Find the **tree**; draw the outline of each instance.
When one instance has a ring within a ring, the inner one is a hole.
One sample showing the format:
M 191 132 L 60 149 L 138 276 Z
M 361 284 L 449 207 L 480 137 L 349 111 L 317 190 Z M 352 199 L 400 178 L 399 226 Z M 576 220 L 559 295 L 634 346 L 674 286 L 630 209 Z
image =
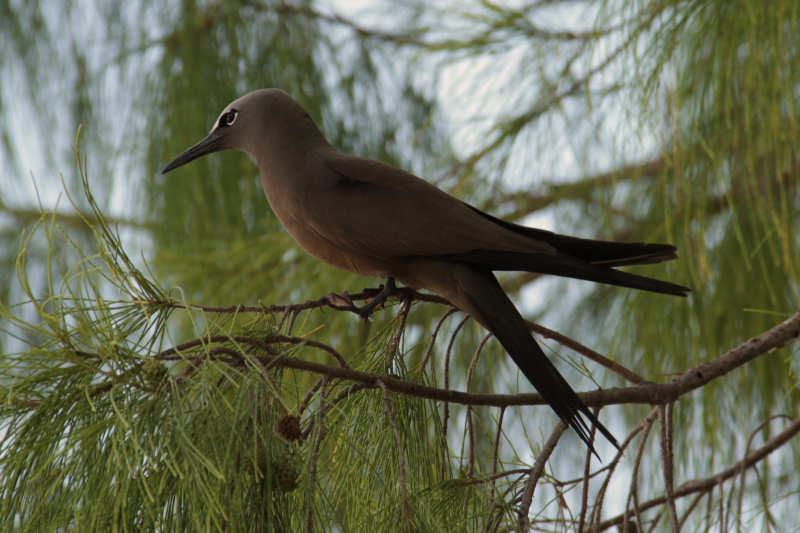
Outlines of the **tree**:
M 184 531 L 628 529 L 781 529 L 793 524 L 798 456 L 797 338 L 800 333 L 797 177 L 798 9 L 792 1 L 530 2 L 514 7 L 489 2 L 394 6 L 347 16 L 311 2 L 109 6 L 105 3 L 0 6 L 4 48 L 2 87 L 3 164 L 12 179 L 3 184 L 2 371 L 0 518 L 17 531 Z M 556 230 L 588 237 L 673 242 L 681 252 L 680 261 L 639 270 L 693 286 L 689 301 L 519 274 L 502 280 L 518 298 L 531 293 L 542 305 L 529 311 L 531 326 L 578 390 L 602 386 L 583 395 L 623 441 L 622 452 L 600 445 L 602 465 L 589 455 L 510 368 L 498 343 L 438 298 L 406 291 L 366 322 L 339 308 L 336 291 L 367 299 L 366 280 L 325 267 L 298 250 L 268 211 L 251 163 L 239 154 L 220 154 L 163 178 L 160 165 L 202 135 L 223 105 L 242 92 L 261 86 L 281 86 L 302 102 L 337 147 L 405 167 L 511 221 L 542 215 Z M 27 158 L 34 158 L 39 193 L 13 193 L 27 187 Z M 37 173 L 73 167 L 57 184 Z M 64 47 L 64 19 L 69 23 L 70 47 Z M 30 130 L 40 142 L 20 140 Z

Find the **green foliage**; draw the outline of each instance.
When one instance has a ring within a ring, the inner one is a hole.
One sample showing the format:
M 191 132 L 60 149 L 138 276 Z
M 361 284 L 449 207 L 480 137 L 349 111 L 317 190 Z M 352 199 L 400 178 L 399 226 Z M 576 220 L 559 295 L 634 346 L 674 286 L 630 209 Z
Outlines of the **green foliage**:
M 296 349 L 281 347 L 278 352 L 250 351 L 236 339 L 268 339 L 276 333 L 276 323 L 270 314 L 218 316 L 189 308 L 171 298 L 132 263 L 99 211 L 95 211 L 96 254 L 85 255 L 77 245 L 73 251 L 81 258 L 72 265 L 51 265 L 50 279 L 62 280 L 41 294 L 28 293 L 28 304 L 34 306 L 42 320 L 34 324 L 20 319 L 14 308 L 2 307 L 2 317 L 43 342 L 4 356 L 0 378 L 7 397 L 0 410 L 4 433 L 1 445 L 0 521 L 23 531 L 48 531 L 58 527 L 76 531 L 219 531 L 296 531 L 304 522 L 307 507 L 319 519 L 353 527 L 362 522 L 363 503 L 352 500 L 352 493 L 369 494 L 375 520 L 388 526 L 398 517 L 397 461 L 395 440 L 389 436 L 380 393 L 355 391 L 333 405 L 326 398 L 344 387 L 324 385 L 317 409 L 333 409 L 321 429 L 322 413 L 301 418 L 301 435 L 275 432 L 288 410 L 296 413 L 308 388 L 304 380 L 259 360 L 259 355 L 292 357 Z M 440 442 L 429 442 L 430 405 L 420 401 L 394 400 L 391 406 L 402 423 L 403 454 L 428 460 L 411 462 L 408 472 L 415 485 L 434 486 L 449 467 Z M 52 218 L 44 218 L 26 234 L 26 244 L 39 232 L 51 242 L 67 235 Z M 176 331 L 169 323 L 177 318 L 188 322 L 198 341 L 168 347 Z M 348 362 L 368 370 L 385 363 L 381 349 Z M 18 276 L 26 289 L 26 246 L 20 251 Z M 315 478 L 309 471 L 309 455 L 314 457 Z M 319 484 L 330 489 L 321 495 Z
M 655 32 L 648 50 L 636 57 L 637 74 L 652 81 L 644 97 L 658 100 L 656 80 L 669 85 L 661 115 L 652 121 L 663 130 L 663 153 L 671 164 L 651 187 L 631 189 L 631 204 L 646 196 L 664 221 L 664 233 L 689 260 L 666 271 L 671 278 L 687 279 L 694 290 L 691 307 L 670 301 L 663 306 L 648 305 L 650 295 L 631 294 L 625 301 L 642 316 L 617 330 L 618 337 L 633 346 L 650 346 L 641 363 L 652 372 L 669 372 L 726 351 L 732 343 L 755 335 L 796 311 L 800 302 L 800 249 L 797 238 L 800 215 L 797 190 L 797 147 L 800 143 L 796 91 L 800 78 L 800 49 L 796 38 L 800 17 L 800 8 L 795 1 L 766 3 L 744 1 L 663 3 L 665 21 Z M 776 409 L 796 411 L 800 398 L 791 355 L 798 352 L 790 347 L 786 357 L 759 361 L 724 385 L 748 396 L 749 412 L 757 421 Z M 742 422 L 710 408 L 703 415 L 706 431 L 734 431 Z M 722 391 L 716 386 L 704 388 L 704 403 L 710 406 Z M 654 50 L 661 50 L 655 64 L 638 59 Z M 656 342 L 667 334 L 679 344 Z
M 530 313 L 650 380 L 662 383 L 768 329 L 800 308 L 800 210 L 797 161 L 800 5 L 790 0 L 608 1 L 386 3 L 350 19 L 314 2 L 186 2 L 175 3 L 0 2 L 0 164 L 4 169 L 0 187 L 0 391 L 0 522 L 20 531 L 263 531 L 396 529 L 492 531 L 518 529 L 519 503 L 529 469 L 554 422 L 545 408 L 464 407 L 391 392 L 388 403 L 380 389 L 283 366 L 287 360 L 339 366 L 333 355 L 310 342 L 335 348 L 352 370 L 392 376 L 420 385 L 476 392 L 527 392 L 496 341 L 481 344 L 485 331 L 436 305 L 391 303 L 367 322 L 320 305 L 297 312 L 268 310 L 276 303 L 296 304 L 333 292 L 358 291 L 371 282 L 320 264 L 296 247 L 268 209 L 253 164 L 240 153 L 216 154 L 162 177 L 162 164 L 204 135 L 225 103 L 244 92 L 269 85 L 284 88 L 305 106 L 335 147 L 398 164 L 499 215 L 518 221 L 539 214 L 558 231 L 595 238 L 672 242 L 680 249 L 680 260 L 636 270 L 693 286 L 687 300 L 521 275 L 505 276 L 505 285 L 542 303 Z M 712 475 L 783 429 L 780 414 L 796 415 L 798 404 L 798 347 L 790 343 L 679 400 L 675 406 L 675 477 L 682 480 Z M 783 525 L 796 506 L 797 438 L 737 487 L 677 507 L 690 514 L 686 527 L 725 529 Z M 554 452 L 529 512 L 536 527 L 572 530 L 598 494 L 598 482 L 588 483 L 587 506 L 572 480 L 583 476 L 583 450 L 562 444 Z M 639 475 L 640 500 L 663 493 L 661 447 L 652 430 L 639 464 L 627 450 L 618 475 Z M 547 340 L 547 348 L 576 388 L 628 384 Z M 601 412 L 620 429 L 640 425 L 649 407 L 609 406 Z M 72 138 L 80 122 L 94 177 L 88 180 L 85 161 L 56 178 L 53 169 L 71 169 Z M 664 508 L 644 517 L 645 525 L 669 529 Z M 618 495 L 607 507 L 631 507 L 631 494 Z

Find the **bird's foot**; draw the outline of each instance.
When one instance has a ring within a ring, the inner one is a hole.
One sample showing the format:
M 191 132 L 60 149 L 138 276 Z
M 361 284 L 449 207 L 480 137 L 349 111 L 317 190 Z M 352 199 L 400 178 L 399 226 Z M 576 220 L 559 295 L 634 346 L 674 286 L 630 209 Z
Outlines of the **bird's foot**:
M 386 284 L 381 285 L 376 295 L 368 302 L 361 306 L 356 305 L 351 296 L 347 293 L 331 293 L 326 297 L 331 306 L 341 310 L 351 311 L 365 319 L 369 318 L 373 311 L 387 300 L 397 289 L 393 278 L 387 278 Z

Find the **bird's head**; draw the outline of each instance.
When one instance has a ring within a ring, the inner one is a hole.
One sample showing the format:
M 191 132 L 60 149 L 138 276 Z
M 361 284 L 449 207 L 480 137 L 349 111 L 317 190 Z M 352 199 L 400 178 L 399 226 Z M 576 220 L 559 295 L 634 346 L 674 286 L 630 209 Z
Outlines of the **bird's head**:
M 286 93 L 279 89 L 261 89 L 247 94 L 230 103 L 220 114 L 210 132 L 206 137 L 179 155 L 164 168 L 162 173 L 166 173 L 195 159 L 211 153 L 229 149 L 247 152 L 258 160 L 262 152 L 279 149 L 288 142 L 296 146 L 321 142 L 327 144 L 323 137 L 306 111 Z

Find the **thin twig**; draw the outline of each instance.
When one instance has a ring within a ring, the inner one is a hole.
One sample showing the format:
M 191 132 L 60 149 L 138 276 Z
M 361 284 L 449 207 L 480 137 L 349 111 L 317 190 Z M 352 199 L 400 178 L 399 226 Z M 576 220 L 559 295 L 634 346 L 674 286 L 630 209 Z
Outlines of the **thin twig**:
M 518 511 L 519 521 L 519 532 L 522 533 L 528 531 L 530 524 L 528 515 L 537 483 L 543 473 L 546 462 L 554 450 L 557 444 L 567 427 L 563 421 L 559 420 L 557 425 L 552 432 L 536 459 L 530 470 Z
M 282 315 L 277 327 L 277 331 L 282 331 L 285 323 L 291 312 L 292 311 L 285 311 Z M 292 327 L 288 328 L 286 332 L 287 334 L 291 334 L 291 328 Z
M 444 388 L 449 389 L 449 366 L 452 349 L 456 338 L 460 330 L 469 319 L 469 315 L 466 315 L 459 323 L 452 334 L 446 351 L 444 371 Z M 446 440 L 449 420 L 449 402 L 444 402 L 443 428 L 442 432 L 445 440 Z
M 766 457 L 800 432 L 800 417 L 794 419 L 782 432 L 765 442 L 763 446 L 748 454 L 744 458 L 728 468 L 715 474 L 704 478 L 687 481 L 675 488 L 672 495 L 676 499 L 712 489 L 738 474 L 743 466 L 748 469 Z M 619 515 L 602 522 L 597 527 L 598 532 L 621 524 L 625 515 Z M 657 506 L 662 505 L 666 502 L 666 496 L 662 495 L 642 503 L 640 507 L 642 512 Z M 725 520 L 721 515 L 720 524 Z M 724 502 L 724 497 L 719 498 Z
M 502 428 L 503 420 L 506 408 L 502 407 L 499 414 L 497 425 L 497 429 L 493 449 L 492 472 L 492 477 L 497 473 L 497 469 L 499 456 L 499 449 L 500 439 L 502 432 Z M 496 484 L 492 482 L 492 500 L 494 500 L 496 488 Z
M 781 414 L 772 416 L 757 426 L 755 430 L 749 436 L 745 450 L 745 454 L 750 452 L 755 436 L 771 422 L 777 419 L 783 419 L 792 420 L 789 416 Z M 742 468 L 739 473 L 740 479 L 740 484 L 737 507 L 737 518 L 738 526 L 741 527 L 741 522 L 743 499 L 743 495 L 745 491 L 745 486 L 746 470 L 742 462 Z
M 261 314 L 273 314 L 290 312 L 295 313 L 302 311 L 327 307 L 337 311 L 344 311 L 353 312 L 359 316 L 351 307 L 342 307 L 341 300 L 348 300 L 359 301 L 374 298 L 381 289 L 367 288 L 356 294 L 344 293 L 340 295 L 333 295 L 329 294 L 318 298 L 295 304 L 276 304 L 256 306 L 237 305 L 225 306 L 208 306 L 171 300 L 136 301 L 135 303 L 149 305 L 155 307 L 192 310 L 208 313 L 225 314 L 256 313 Z M 437 303 L 450 305 L 449 301 L 444 298 L 430 294 L 418 292 L 406 287 L 402 287 L 395 290 L 395 295 L 401 298 L 409 298 L 415 301 Z
M 591 462 L 592 452 L 590 448 L 587 448 L 585 453 L 583 482 L 581 492 L 581 505 L 579 517 L 579 524 L 578 531 L 582 532 L 584 528 L 585 519 L 588 508 L 588 496 L 591 472 Z M 591 428 L 590 442 L 594 442 L 596 434 L 596 425 L 593 424 Z M 599 408 L 595 408 L 593 413 L 596 420 L 599 413 Z
M 457 309 L 450 307 L 438 322 L 432 334 L 426 353 L 414 374 L 418 376 L 422 373 L 432 355 L 436 339 L 443 324 L 448 317 L 457 312 Z
M 674 485 L 674 461 L 672 427 L 672 409 L 673 403 L 659 406 L 660 418 L 661 420 L 660 445 L 662 453 L 662 468 L 664 479 L 665 495 L 667 506 L 669 520 L 673 533 L 678 533 L 679 529 L 679 522 L 673 493 Z
M 633 502 L 633 507 L 638 531 L 644 531 L 644 526 L 641 514 L 638 487 L 639 473 L 646 444 L 656 418 L 658 413 L 658 406 L 651 411 L 651 412 L 644 420 L 642 434 L 634 461 L 634 466 L 631 478 L 631 485 L 629 491 L 629 498 L 627 503 L 625 512 L 626 518 L 624 523 L 627 523 L 628 513 L 631 499 Z
M 473 420 L 472 417 L 473 413 L 472 406 L 467 406 L 466 419 L 466 425 L 467 439 L 469 447 L 468 452 L 468 459 L 467 477 L 472 477 L 474 471 L 475 451 L 475 444 Z
M 622 458 L 624 453 L 638 433 L 642 431 L 651 424 L 657 415 L 657 409 L 653 408 L 636 427 L 632 430 L 621 444 L 620 447 L 608 468 L 606 476 L 596 498 L 590 518 L 591 530 L 595 531 L 597 528 L 596 524 L 600 521 L 604 499 L 614 473 Z
M 300 404 L 298 408 L 298 415 L 302 415 L 311 400 L 321 386 L 325 383 L 328 378 L 327 376 L 323 376 L 311 387 Z
M 308 346 L 322 350 L 333 356 L 342 367 L 349 368 L 343 356 L 330 346 L 326 344 L 306 338 L 281 335 L 273 335 L 268 337 L 265 342 L 274 342 Z
M 549 338 L 604 367 L 633 383 L 640 384 L 648 383 L 648 381 L 631 370 L 608 358 L 580 343 L 562 334 L 530 321 L 526 321 L 528 328 L 546 338 Z
M 736 494 L 736 483 L 731 483 L 729 487 L 726 507 L 724 525 L 725 523 L 725 531 L 731 530 L 727 527 L 731 519 L 731 515 L 735 508 L 734 502 L 734 498 Z M 746 456 L 747 451 L 745 451 Z
M 713 489 L 709 489 L 702 492 L 707 495 L 707 503 L 705 517 L 706 524 L 712 524 L 713 502 Z
M 473 414 L 472 406 L 468 406 L 466 415 L 467 417 L 467 429 L 469 446 L 468 467 L 468 477 L 472 476 L 474 465 L 474 453 L 475 443 L 473 422 L 472 418 Z M 468 366 L 466 377 L 466 390 L 469 390 L 472 376 L 480 354 L 487 341 L 492 337 L 492 333 L 487 333 L 484 337 L 476 349 Z
M 292 310 L 289 312 L 291 317 L 289 323 L 287 330 L 287 333 L 290 334 L 293 332 L 296 321 L 301 311 L 297 310 Z
M 412 300 L 409 298 L 404 298 L 402 306 L 398 315 L 400 318 L 400 323 L 397 327 L 390 341 L 389 358 L 387 361 L 387 369 L 388 371 L 388 366 L 395 357 L 399 355 L 399 349 L 403 334 L 405 331 L 405 327 L 408 315 L 410 311 Z
M 487 333 L 478 345 L 471 359 L 467 369 L 466 378 L 466 384 L 465 386 L 466 390 L 469 390 L 472 376 L 478 360 L 480 354 L 483 348 L 487 342 L 493 335 L 492 333 Z
M 679 521 L 678 525 L 681 529 L 689 517 L 696 507 L 706 494 L 704 493 L 700 493 L 685 510 L 683 515 Z
M 274 335 L 264 338 L 260 338 L 238 335 L 233 336 L 223 335 L 212 335 L 194 339 L 156 353 L 151 357 L 163 360 L 179 360 L 188 359 L 183 353 L 200 346 L 207 346 L 212 344 L 232 342 L 244 344 L 260 348 L 273 356 L 277 356 L 278 352 L 269 345 L 275 343 L 285 343 L 299 345 L 305 345 L 319 349 L 332 355 L 339 363 L 343 367 L 347 368 L 348 366 L 344 358 L 333 348 L 326 344 L 306 338 L 281 335 Z

